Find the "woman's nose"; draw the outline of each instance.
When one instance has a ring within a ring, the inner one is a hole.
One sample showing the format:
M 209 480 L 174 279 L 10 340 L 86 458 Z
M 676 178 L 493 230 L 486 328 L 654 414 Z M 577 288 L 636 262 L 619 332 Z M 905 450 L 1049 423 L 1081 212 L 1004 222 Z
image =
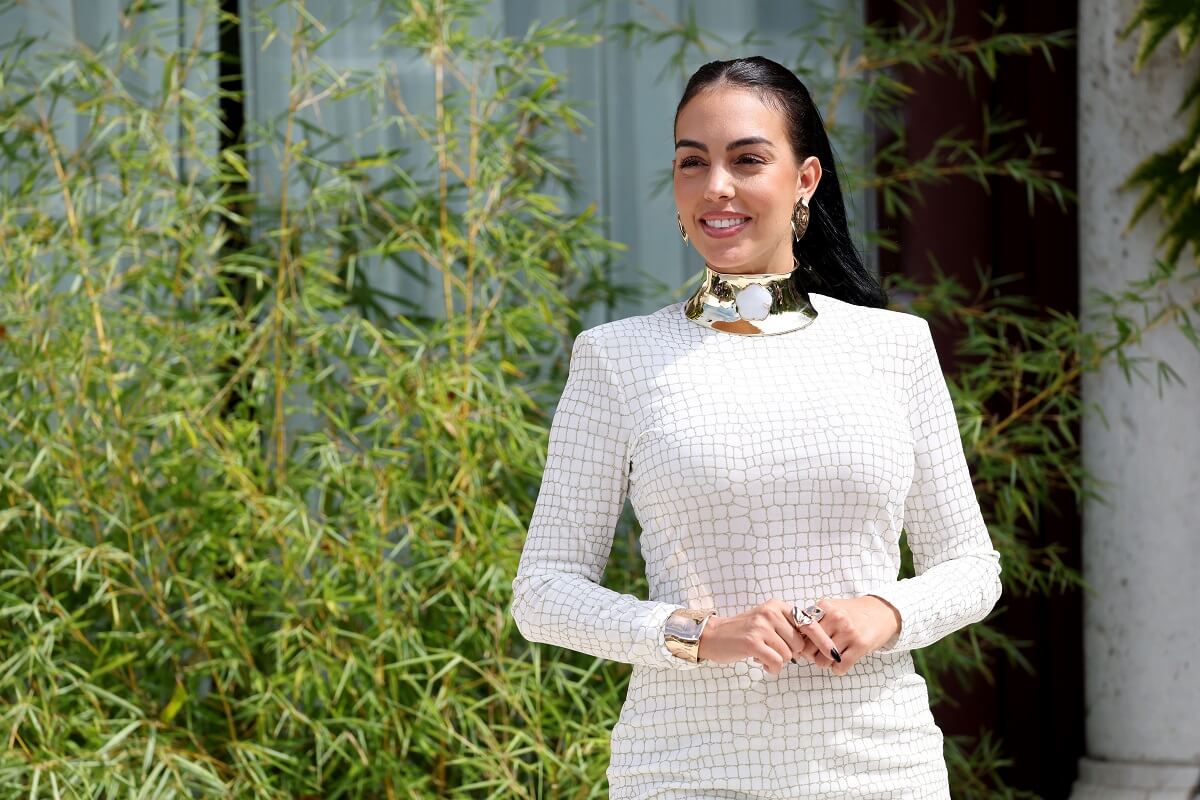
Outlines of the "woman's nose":
M 733 197 L 733 187 L 731 177 L 727 171 L 719 166 L 713 166 L 710 170 L 704 193 L 705 200 L 711 201 Z

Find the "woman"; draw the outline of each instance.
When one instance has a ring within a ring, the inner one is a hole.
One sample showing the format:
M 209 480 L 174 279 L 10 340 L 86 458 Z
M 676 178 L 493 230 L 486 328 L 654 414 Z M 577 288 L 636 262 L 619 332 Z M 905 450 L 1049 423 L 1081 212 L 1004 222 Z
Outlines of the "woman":
M 595 326 L 576 337 L 567 382 L 552 422 L 545 472 L 517 575 L 511 612 L 524 637 L 635 665 L 613 738 L 608 776 L 612 798 L 949 798 L 942 734 L 930 713 L 926 683 L 914 669 L 911 652 L 986 616 L 1001 595 L 1000 566 L 972 486 L 950 397 L 926 321 L 891 309 L 852 246 L 829 140 L 810 95 L 794 74 L 773 61 L 757 57 L 709 63 L 692 75 L 676 112 L 673 175 L 680 234 L 705 259 L 705 276 L 690 299 L 651 313 Z M 641 524 L 650 600 L 599 586 L 625 497 L 630 497 Z M 913 553 L 916 577 L 899 580 L 901 528 Z

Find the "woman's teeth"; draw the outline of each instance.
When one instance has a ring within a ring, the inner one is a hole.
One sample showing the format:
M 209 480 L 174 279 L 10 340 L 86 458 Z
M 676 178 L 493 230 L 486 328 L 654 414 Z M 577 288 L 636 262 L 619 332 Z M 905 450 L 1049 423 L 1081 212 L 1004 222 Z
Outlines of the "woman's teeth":
M 727 228 L 735 226 L 747 221 L 749 218 L 730 218 L 724 219 L 704 220 L 703 222 L 707 225 L 714 228 Z

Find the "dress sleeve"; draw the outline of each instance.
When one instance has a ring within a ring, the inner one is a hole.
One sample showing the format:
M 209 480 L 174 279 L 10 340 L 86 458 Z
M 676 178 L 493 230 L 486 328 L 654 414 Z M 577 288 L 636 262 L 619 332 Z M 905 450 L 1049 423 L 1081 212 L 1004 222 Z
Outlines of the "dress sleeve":
M 1001 594 L 999 553 L 994 548 L 972 484 L 953 404 L 927 321 L 922 320 L 910 373 L 908 397 L 910 421 L 915 445 L 914 477 L 904 505 L 904 526 L 914 561 L 915 576 L 870 593 L 890 603 L 902 615 L 899 634 L 876 652 L 889 653 L 924 647 L 969 624 L 982 620 L 993 609 Z
M 568 376 L 552 420 L 543 477 L 514 581 L 511 613 L 521 634 L 529 641 L 547 643 L 615 661 L 675 669 L 694 669 L 702 666 L 672 655 L 663 642 L 664 623 L 680 604 L 644 600 L 603 587 L 600 582 L 611 551 L 615 528 L 627 496 L 631 419 L 619 379 L 606 358 L 601 341 L 589 329 L 575 338 Z

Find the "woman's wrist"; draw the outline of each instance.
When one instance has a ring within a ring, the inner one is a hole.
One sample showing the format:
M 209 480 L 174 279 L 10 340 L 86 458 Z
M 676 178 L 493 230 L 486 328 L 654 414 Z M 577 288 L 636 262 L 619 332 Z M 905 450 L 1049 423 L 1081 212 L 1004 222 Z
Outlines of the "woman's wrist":
M 883 641 L 888 642 L 893 640 L 899 633 L 902 627 L 902 617 L 898 609 L 886 600 L 877 595 L 869 594 L 865 596 L 874 600 L 890 613 L 894 625 L 888 637 Z
M 724 618 L 720 618 L 718 614 L 713 614 L 705 620 L 702 624 L 699 641 L 697 649 L 697 657 L 701 660 L 705 660 L 710 657 L 705 654 L 710 652 L 713 642 L 712 634 L 714 629 L 724 623 Z

